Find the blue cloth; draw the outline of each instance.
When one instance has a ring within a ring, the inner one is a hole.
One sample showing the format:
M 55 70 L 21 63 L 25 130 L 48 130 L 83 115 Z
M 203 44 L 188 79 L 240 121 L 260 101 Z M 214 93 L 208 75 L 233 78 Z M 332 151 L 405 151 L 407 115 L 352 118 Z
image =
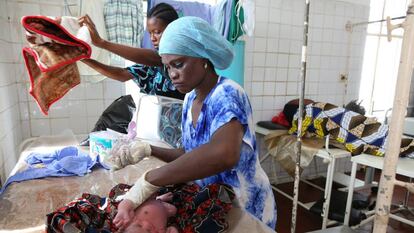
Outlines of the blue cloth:
M 8 178 L 8 179 L 0 191 L 0 195 L 4 192 L 8 185 L 14 182 L 54 176 L 60 177 L 61 176 L 82 176 L 90 172 L 92 167 L 96 164 L 99 164 L 99 157 L 93 160 L 88 154 L 81 151 L 75 147 L 71 146 L 49 152 L 32 152 L 25 160 L 29 166 L 26 170 L 19 172 Z
M 232 5 L 230 4 L 228 0 L 220 0 L 220 2 L 218 2 L 212 12 L 213 16 L 212 18 L 214 19 L 212 23 L 211 24 L 219 33 L 227 38 L 224 33 L 226 26 L 226 22 L 229 22 L 230 19 L 227 19 L 226 16 L 226 9 L 228 4 Z
M 234 56 L 233 52 L 232 45 L 211 26 L 204 20 L 198 17 L 187 16 L 178 19 L 169 24 L 165 30 L 160 41 L 159 50 L 159 55 L 166 54 L 182 55 L 186 56 L 204 58 L 208 59 L 217 69 L 224 69 L 230 66 Z
M 183 147 L 187 153 L 198 147 L 209 142 L 216 131 L 222 126 L 234 119 L 238 120 L 244 126 L 244 134 L 239 163 L 233 168 L 213 176 L 196 181 L 196 183 L 203 187 L 209 184 L 216 183 L 224 183 L 233 187 L 237 196 L 241 206 L 273 229 L 276 223 L 276 204 L 269 180 L 259 162 L 251 107 L 247 96 L 243 89 L 233 81 L 224 77 L 220 77 L 217 84 L 210 92 L 205 99 L 195 128 L 192 123 L 191 108 L 196 95 L 194 90 L 186 95 L 183 106 L 182 126 L 183 134 L 182 133 Z

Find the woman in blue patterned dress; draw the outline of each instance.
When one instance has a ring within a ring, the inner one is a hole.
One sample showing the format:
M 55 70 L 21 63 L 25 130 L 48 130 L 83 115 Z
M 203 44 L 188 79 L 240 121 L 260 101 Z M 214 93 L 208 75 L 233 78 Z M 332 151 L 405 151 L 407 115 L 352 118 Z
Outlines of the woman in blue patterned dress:
M 182 140 L 184 149 L 164 149 L 141 142 L 140 146 L 135 152 L 144 156 L 151 155 L 168 162 L 165 166 L 146 172 L 133 186 L 119 206 L 119 211 L 114 221 L 117 226 L 122 227 L 128 224 L 131 212 L 161 186 L 193 181 L 202 186 L 214 183 L 224 183 L 233 187 L 241 207 L 273 229 L 276 223 L 276 205 L 269 181 L 259 162 L 250 102 L 244 90 L 232 80 L 217 75 L 214 68 L 224 69 L 229 66 L 233 58 L 233 52 L 229 43 L 205 21 L 196 17 L 182 17 L 169 24 L 165 31 L 161 40 L 159 53 L 173 83 L 179 92 L 186 93 L 184 101 L 182 117 Z
M 170 5 L 165 3 L 160 3 L 153 7 L 147 14 L 147 29 L 150 35 L 151 42 L 156 50 L 137 48 L 132 47 L 107 41 L 101 38 L 98 33 L 93 22 L 88 15 L 79 18 L 79 23 L 87 26 L 90 32 L 93 44 L 98 47 L 107 50 L 127 59 L 137 63 L 137 64 L 124 68 L 117 67 L 104 64 L 92 59 L 84 59 L 83 62 L 103 75 L 115 80 L 124 82 L 132 79 L 139 86 L 142 93 L 166 96 L 179 99 L 183 99 L 184 95 L 175 89 L 170 80 L 164 66 L 162 64 L 161 59 L 157 52 L 159 43 L 163 32 L 169 23 L 179 18 L 174 8 Z

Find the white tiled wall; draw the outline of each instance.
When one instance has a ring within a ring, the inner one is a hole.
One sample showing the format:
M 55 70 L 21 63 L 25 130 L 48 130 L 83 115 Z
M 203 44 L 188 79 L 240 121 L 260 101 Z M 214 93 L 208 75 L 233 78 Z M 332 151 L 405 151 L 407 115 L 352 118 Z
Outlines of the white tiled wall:
M 63 0 L 48 1 L 42 0 L 26 0 L 22 1 L 6 0 L 0 0 L 0 108 L 0 176 L 3 181 L 16 163 L 18 155 L 18 145 L 25 139 L 35 136 L 57 134 L 66 129 L 71 129 L 74 134 L 86 134 L 91 130 L 104 109 L 115 99 L 125 93 L 125 84 L 116 81 L 108 80 L 97 83 L 87 82 L 82 76 L 82 82 L 63 97 L 51 106 L 48 117 L 42 114 L 33 98 L 29 93 L 30 84 L 21 53 L 21 48 L 25 45 L 24 30 L 20 24 L 20 18 L 25 15 L 48 15 L 52 16 L 64 14 Z M 76 12 L 76 7 L 71 7 L 72 12 Z M 71 0 L 69 4 L 78 2 L 75 0 Z
M 16 79 L 16 66 L 17 62 L 16 57 L 13 53 L 13 48 L 15 45 L 13 42 L 14 33 L 11 29 L 11 25 L 8 16 L 8 12 L 7 2 L 4 0 L 0 0 L 0 80 L 0 177 L 2 182 L 4 182 L 4 178 L 13 167 L 17 159 L 15 150 L 22 140 L 19 110 L 19 106 L 18 85 Z
M 304 0 L 257 0 L 255 11 L 256 23 L 253 37 L 246 37 L 245 72 L 245 87 L 252 103 L 254 121 L 269 120 L 275 115 L 282 110 L 285 103 L 290 100 L 299 97 L 299 88 L 301 49 L 303 36 Z M 358 97 L 359 85 L 365 40 L 365 28 L 361 27 L 357 28 L 350 34 L 345 29 L 346 21 L 357 22 L 367 21 L 369 17 L 369 1 L 333 0 L 312 0 L 310 7 L 310 22 L 308 48 L 308 56 L 305 98 L 342 105 Z M 285 181 L 289 176 L 275 163 L 270 166 L 266 164 L 271 180 L 275 172 L 279 181 Z M 309 169 L 304 171 L 303 175 L 310 175 L 326 170 L 326 165 L 319 163 L 319 171 L 315 170 L 312 164 Z M 349 162 L 345 160 L 336 165 L 339 170 L 348 170 Z M 340 80 L 340 75 L 349 73 L 349 79 L 347 84 Z M 259 145 L 263 146 L 262 137 L 258 136 Z M 267 151 L 262 146 L 262 154 Z
M 97 120 L 103 111 L 113 100 L 117 98 L 125 92 L 124 84 L 119 82 L 110 80 L 109 79 L 102 82 L 94 83 L 84 81 L 79 85 L 74 88 L 61 99 L 51 106 L 48 116 L 44 116 L 31 96 L 21 102 L 21 105 L 28 106 L 28 112 L 22 120 L 23 123 L 27 121 L 30 126 L 29 128 L 23 130 L 25 135 L 31 136 L 31 137 L 43 135 L 57 134 L 68 128 L 72 130 L 74 134 L 86 134 L 93 128 Z M 29 86 L 30 84 L 25 85 Z
M 245 72 L 245 88 L 251 98 L 253 110 L 254 121 L 268 120 L 282 109 L 285 103 L 290 100 L 298 97 L 301 51 L 303 35 L 304 1 L 300 0 L 256 0 L 255 15 L 256 19 L 254 37 L 246 37 Z M 339 105 L 346 103 L 353 99 L 358 98 L 359 84 L 365 38 L 365 29 L 361 27 L 357 28 L 350 35 L 345 29 L 346 21 L 357 22 L 366 21 L 369 16 L 369 1 L 353 1 L 313 0 L 310 6 L 310 23 L 308 47 L 308 59 L 306 89 L 306 97 L 319 101 L 324 101 Z M 345 89 L 346 83 L 340 80 L 341 74 L 346 74 L 348 70 L 349 80 Z M 350 48 L 348 54 L 348 43 Z

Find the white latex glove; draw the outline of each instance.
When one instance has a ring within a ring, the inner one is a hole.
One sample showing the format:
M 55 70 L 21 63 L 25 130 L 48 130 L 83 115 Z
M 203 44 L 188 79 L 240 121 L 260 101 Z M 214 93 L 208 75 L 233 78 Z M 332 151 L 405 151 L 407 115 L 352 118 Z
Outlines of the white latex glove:
M 130 200 L 133 204 L 134 209 L 136 208 L 145 201 L 154 193 L 159 190 L 160 187 L 154 185 L 148 182 L 145 178 L 148 172 L 147 170 L 139 179 L 138 179 L 132 187 L 125 195 L 124 199 Z
M 151 148 L 149 143 L 138 141 L 133 141 L 133 142 L 126 144 L 122 145 L 118 148 L 113 148 L 115 149 L 111 151 L 111 155 L 110 162 L 112 165 L 111 169 L 113 170 L 117 170 L 122 168 L 130 164 L 135 164 L 137 163 L 146 157 L 149 157 L 151 154 Z

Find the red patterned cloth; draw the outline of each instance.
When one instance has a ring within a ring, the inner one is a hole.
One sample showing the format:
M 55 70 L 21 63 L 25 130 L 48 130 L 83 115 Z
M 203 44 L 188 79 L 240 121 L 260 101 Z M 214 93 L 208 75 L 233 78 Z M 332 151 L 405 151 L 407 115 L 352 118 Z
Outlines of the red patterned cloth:
M 202 188 L 195 184 L 190 185 L 182 185 L 169 188 L 160 191 L 160 194 L 171 192 L 173 193 L 173 199 L 171 204 L 177 207 L 177 212 L 176 216 L 170 219 L 170 224 L 175 225 L 180 232 L 187 233 L 207 233 L 224 232 L 228 227 L 228 223 L 226 220 L 226 216 L 232 207 L 232 202 L 235 196 L 234 192 L 230 186 L 223 184 L 212 184 Z
M 117 212 L 117 208 L 120 201 L 116 201 L 118 196 L 123 195 L 130 189 L 131 185 L 119 184 L 112 188 L 107 199 L 96 195 L 85 193 L 81 197 L 70 202 L 64 206 L 47 215 L 46 232 L 94 232 L 98 231 L 103 233 L 106 232 L 115 232 L 117 229 L 112 222 Z
M 159 193 L 160 195 L 169 192 L 173 192 L 173 197 L 172 204 L 177 207 L 177 214 L 169 220 L 169 225 L 175 225 L 180 232 L 189 233 L 195 232 L 206 233 L 223 232 L 229 227 L 225 217 L 232 206 L 232 202 L 235 196 L 231 187 L 221 184 L 214 184 L 201 188 L 195 184 L 190 185 L 178 185 L 162 189 Z M 117 208 L 120 201 L 116 201 L 118 196 L 123 195 L 129 190 L 131 186 L 124 184 L 119 184 L 110 190 L 108 199 L 96 195 L 85 193 L 81 197 L 71 202 L 51 213 L 47 215 L 46 232 L 100 232 L 104 233 L 109 232 L 115 232 L 118 230 L 112 222 L 117 212 Z

